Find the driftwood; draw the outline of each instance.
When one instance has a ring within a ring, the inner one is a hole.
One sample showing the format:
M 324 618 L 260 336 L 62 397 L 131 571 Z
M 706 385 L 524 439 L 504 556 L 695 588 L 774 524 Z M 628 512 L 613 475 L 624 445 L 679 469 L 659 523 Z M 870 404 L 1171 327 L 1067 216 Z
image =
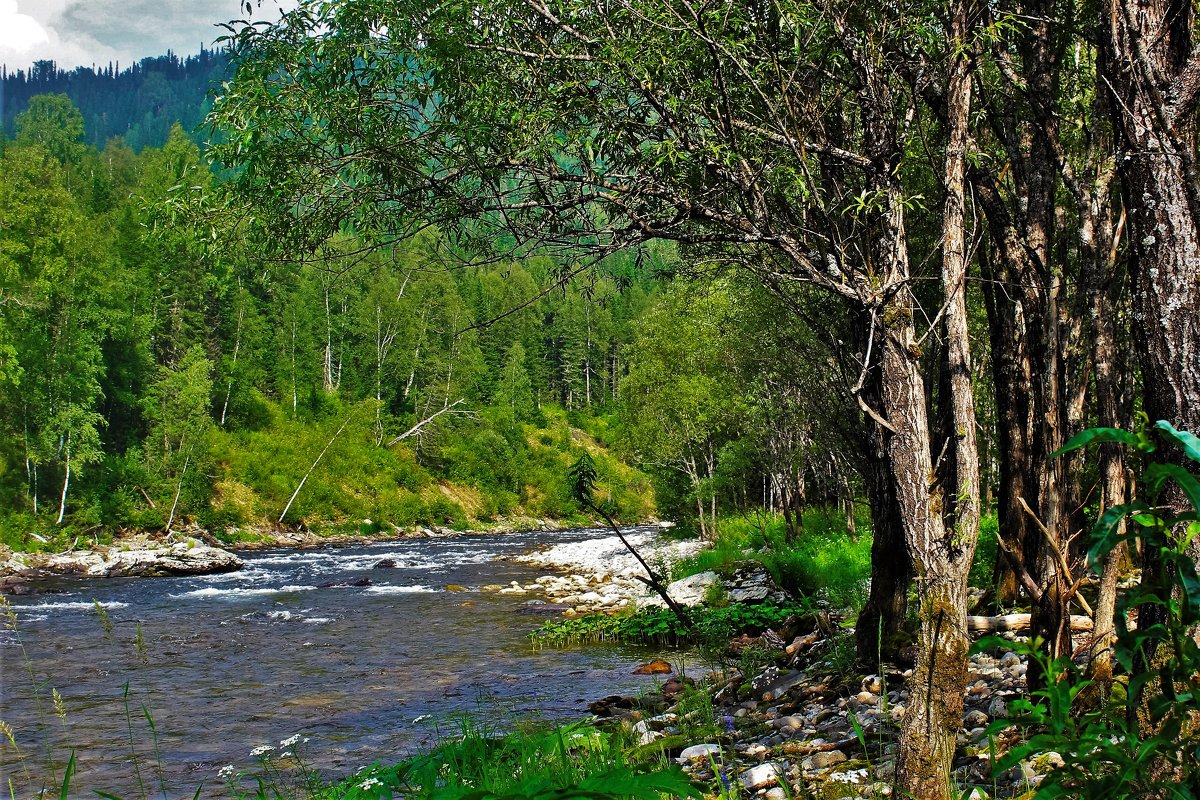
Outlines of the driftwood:
M 1009 631 L 1022 630 L 1031 627 L 1031 613 L 1018 613 L 998 616 L 967 616 L 967 630 L 984 632 L 997 631 Z M 1092 631 L 1093 623 L 1090 617 L 1083 615 L 1071 615 L 1070 620 L 1070 627 L 1073 632 Z

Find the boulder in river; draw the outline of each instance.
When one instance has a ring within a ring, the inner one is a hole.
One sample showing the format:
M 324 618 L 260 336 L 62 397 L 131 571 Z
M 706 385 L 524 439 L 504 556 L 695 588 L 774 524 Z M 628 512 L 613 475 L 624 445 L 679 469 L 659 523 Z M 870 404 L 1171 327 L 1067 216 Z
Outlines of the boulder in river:
M 671 674 L 674 670 L 670 663 L 661 659 L 656 659 L 638 667 L 632 671 L 632 674 L 639 675 L 666 674 Z
M 55 573 L 80 574 L 89 577 L 117 577 L 195 575 L 221 573 L 240 569 L 244 564 L 234 553 L 190 539 L 181 542 L 159 545 L 151 543 L 126 549 L 111 547 L 104 552 L 92 551 L 81 551 L 50 556 L 40 565 L 42 569 Z
M 393 569 L 397 568 L 397 564 L 395 560 L 390 558 L 385 558 L 375 563 L 372 567 L 374 569 Z

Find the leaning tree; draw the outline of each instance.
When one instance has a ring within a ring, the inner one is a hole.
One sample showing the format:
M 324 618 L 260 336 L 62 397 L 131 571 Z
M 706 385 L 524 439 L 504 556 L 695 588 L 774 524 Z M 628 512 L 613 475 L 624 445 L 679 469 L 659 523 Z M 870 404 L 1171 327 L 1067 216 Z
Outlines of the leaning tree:
M 914 71 L 949 71 L 953 131 L 968 120 L 970 74 L 960 56 L 971 20 L 965 4 L 954 4 L 950 32 L 938 15 L 942 4 L 754 0 L 744 3 L 699 3 L 689 0 L 496 0 L 438 3 L 415 0 L 312 0 L 275 22 L 233 25 L 229 41 L 239 71 L 217 100 L 212 119 L 226 134 L 213 153 L 232 173 L 231 188 L 255 205 L 244 221 L 269 233 L 264 239 L 289 250 L 315 249 L 343 230 L 382 244 L 435 224 L 468 252 L 559 249 L 600 256 L 656 238 L 734 251 L 764 283 L 805 283 L 863 319 L 862 377 L 855 384 L 855 401 L 880 431 L 896 492 L 903 541 L 891 543 L 893 558 L 913 558 L 921 622 L 912 699 L 901 740 L 898 783 L 912 797 L 949 798 L 950 772 L 967 676 L 966 585 L 978 528 L 978 476 L 964 299 L 963 149 L 952 149 L 935 170 L 949 178 L 948 202 L 930 214 L 948 242 L 941 275 L 955 426 L 953 482 L 938 482 L 928 416 L 922 315 L 913 290 L 908 218 L 925 207 L 912 187 L 918 99 L 909 82 Z

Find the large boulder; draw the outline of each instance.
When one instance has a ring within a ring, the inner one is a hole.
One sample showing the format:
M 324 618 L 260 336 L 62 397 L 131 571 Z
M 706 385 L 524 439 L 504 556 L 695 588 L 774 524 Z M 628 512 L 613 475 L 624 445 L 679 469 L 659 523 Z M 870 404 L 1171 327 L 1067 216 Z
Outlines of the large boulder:
M 166 545 L 126 549 L 110 548 L 105 553 L 85 551 L 53 556 L 44 565 L 47 570 L 58 573 L 75 573 L 90 577 L 162 576 L 208 574 L 233 571 L 243 566 L 241 559 L 229 551 L 203 544 L 194 539 Z
M 726 596 L 731 602 L 746 603 L 772 602 L 781 603 L 786 602 L 789 598 L 788 594 L 777 585 L 769 571 L 759 562 L 750 561 L 740 565 L 731 576 L 723 581 Z
M 704 572 L 670 583 L 667 588 L 668 593 L 675 602 L 682 606 L 694 606 L 702 603 L 716 585 L 720 584 L 721 592 L 728 601 L 739 603 L 753 603 L 768 602 L 783 603 L 789 600 L 789 595 L 776 584 L 770 573 L 761 563 L 748 561 L 739 565 L 728 578 L 722 578 L 715 572 Z M 664 607 L 665 603 L 656 595 L 648 595 L 638 600 L 638 608 Z

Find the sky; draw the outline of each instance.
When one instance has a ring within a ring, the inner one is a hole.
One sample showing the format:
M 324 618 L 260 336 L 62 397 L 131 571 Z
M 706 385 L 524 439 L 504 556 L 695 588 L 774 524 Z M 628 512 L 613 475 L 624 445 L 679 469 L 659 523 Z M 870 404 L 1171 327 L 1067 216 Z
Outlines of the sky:
M 181 56 L 198 52 L 202 43 L 208 48 L 223 32 L 215 23 L 245 17 L 244 1 L 238 0 L 0 0 L 0 62 L 10 70 L 28 68 L 35 60 L 52 59 L 62 69 L 119 62 L 122 68 L 144 57 L 164 54 L 170 50 Z M 297 0 L 252 0 L 254 4 L 253 19 L 274 19 L 281 7 L 292 8 Z

